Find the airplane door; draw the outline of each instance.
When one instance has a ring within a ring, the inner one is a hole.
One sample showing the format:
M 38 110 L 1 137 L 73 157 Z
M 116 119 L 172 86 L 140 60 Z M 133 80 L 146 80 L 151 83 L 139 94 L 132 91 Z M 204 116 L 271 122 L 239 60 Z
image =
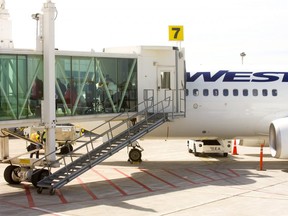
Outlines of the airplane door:
M 175 79 L 175 68 L 173 67 L 159 67 L 158 70 L 157 89 L 157 100 L 158 102 L 162 101 L 167 97 L 171 96 L 172 98 L 172 92 L 171 90 L 175 89 Z

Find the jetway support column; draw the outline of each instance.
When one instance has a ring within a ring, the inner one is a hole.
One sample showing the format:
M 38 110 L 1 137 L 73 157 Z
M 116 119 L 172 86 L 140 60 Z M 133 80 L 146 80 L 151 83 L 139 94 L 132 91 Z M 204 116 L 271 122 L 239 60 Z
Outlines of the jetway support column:
M 5 135 L 1 130 L 0 133 L 0 160 L 3 160 L 8 158 L 9 156 L 9 139 L 7 135 Z
M 55 151 L 55 140 L 56 122 L 55 99 L 55 45 L 54 26 L 54 22 L 56 11 L 55 5 L 50 1 L 52 0 L 47 0 L 47 3 L 44 3 L 43 9 L 43 54 L 44 60 L 43 58 L 44 68 L 44 100 L 42 104 L 42 120 L 45 127 L 47 135 L 46 138 L 45 153 L 49 155 L 47 159 L 49 161 L 56 161 L 56 154 L 49 154 Z

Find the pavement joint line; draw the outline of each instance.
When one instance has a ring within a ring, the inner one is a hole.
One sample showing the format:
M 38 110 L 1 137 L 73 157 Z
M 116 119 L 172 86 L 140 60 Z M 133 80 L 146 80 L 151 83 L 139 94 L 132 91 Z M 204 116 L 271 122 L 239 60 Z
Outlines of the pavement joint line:
M 260 188 L 255 189 L 246 191 L 241 193 L 234 194 L 230 196 L 225 197 L 218 199 L 203 203 L 193 206 L 181 209 L 174 211 L 169 212 L 167 213 L 161 214 L 161 216 L 170 215 L 176 213 L 183 212 L 181 211 L 186 211 L 186 210 L 195 208 L 207 205 L 214 203 L 220 202 L 221 201 L 230 199 L 236 197 L 242 196 L 242 195 L 257 191 L 262 189 L 265 188 L 273 186 L 273 185 L 268 185 L 270 186 L 267 186 Z M 276 184 L 273 184 L 275 185 L 282 184 L 280 183 Z M 286 182 L 288 181 L 283 181 Z

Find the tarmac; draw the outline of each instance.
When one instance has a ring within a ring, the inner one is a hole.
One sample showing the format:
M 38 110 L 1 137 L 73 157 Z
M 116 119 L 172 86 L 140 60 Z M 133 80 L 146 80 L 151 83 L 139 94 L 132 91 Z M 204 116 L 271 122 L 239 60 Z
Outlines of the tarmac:
M 237 155 L 229 154 L 227 158 L 219 154 L 195 156 L 187 151 L 186 140 L 146 140 L 139 142 L 144 149 L 142 153 L 142 163 L 132 164 L 127 161 L 128 155 L 126 148 L 67 184 L 56 192 L 55 195 L 50 195 L 48 190 L 43 190 L 42 194 L 38 194 L 36 188 L 29 182 L 22 182 L 18 185 L 10 185 L 4 180 L 3 173 L 8 164 L 0 164 L 0 215 L 56 215 L 67 216 L 111 215 L 164 216 L 217 215 L 259 215 L 263 216 L 280 215 L 285 215 L 288 209 L 288 160 L 281 160 L 270 157 L 269 147 L 264 147 L 263 154 L 263 167 L 260 171 L 260 147 L 249 147 L 237 146 Z M 26 150 L 22 140 L 10 139 L 10 157 Z

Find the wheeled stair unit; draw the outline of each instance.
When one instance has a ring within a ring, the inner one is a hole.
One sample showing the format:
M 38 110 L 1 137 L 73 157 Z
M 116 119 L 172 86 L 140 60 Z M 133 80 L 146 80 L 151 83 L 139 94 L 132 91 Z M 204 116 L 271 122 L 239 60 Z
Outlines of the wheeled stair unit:
M 67 154 L 62 156 L 55 161 L 49 163 L 41 169 L 38 169 L 33 172 L 32 179 L 33 185 L 37 187 L 37 192 L 41 194 L 43 189 L 49 189 L 51 195 L 55 193 L 55 190 L 60 188 L 82 174 L 111 156 L 143 136 L 161 125 L 168 120 L 168 115 L 163 107 L 160 111 L 154 112 L 150 112 L 156 107 L 150 108 L 126 118 L 119 123 L 113 126 L 111 126 L 113 122 L 115 122 L 118 117 L 123 118 L 122 114 L 116 117 L 94 129 L 90 132 L 100 131 L 102 127 L 110 128 L 97 136 L 92 137 L 85 143 Z M 95 146 L 95 141 L 101 137 L 106 137 L 109 139 L 99 146 Z M 51 168 L 60 164 L 64 166 L 53 173 L 51 173 Z M 81 156 L 75 159 L 75 155 L 79 154 L 79 152 L 83 152 Z M 47 155 L 40 159 L 45 161 L 48 155 Z M 135 122 L 135 118 L 140 120 Z M 159 107 L 158 103 L 157 107 Z

